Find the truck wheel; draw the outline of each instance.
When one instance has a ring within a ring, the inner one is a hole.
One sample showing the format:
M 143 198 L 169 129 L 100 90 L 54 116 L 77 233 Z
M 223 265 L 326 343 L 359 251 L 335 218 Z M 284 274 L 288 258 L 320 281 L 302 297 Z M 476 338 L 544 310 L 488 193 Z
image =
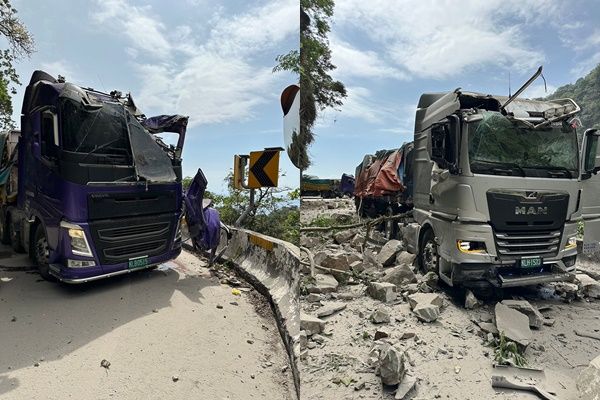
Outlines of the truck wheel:
M 34 260 L 38 268 L 38 271 L 43 278 L 50 281 L 54 280 L 53 276 L 50 274 L 49 261 L 49 247 L 44 228 L 40 223 L 36 229 L 33 246 L 33 252 Z
M 432 271 L 438 274 L 439 272 L 439 257 L 437 244 L 435 243 L 435 239 L 433 231 L 429 228 L 425 233 L 421 241 L 419 248 L 418 259 L 421 270 L 425 273 Z
M 1 243 L 6 245 L 10 244 L 10 230 L 7 222 L 7 218 L 6 216 L 0 219 L 0 241 Z
M 10 217 L 7 222 L 7 226 L 9 227 L 10 232 L 10 243 L 13 250 L 18 253 L 23 253 L 24 251 L 20 236 L 20 232 L 17 226 L 17 222 L 13 221 Z

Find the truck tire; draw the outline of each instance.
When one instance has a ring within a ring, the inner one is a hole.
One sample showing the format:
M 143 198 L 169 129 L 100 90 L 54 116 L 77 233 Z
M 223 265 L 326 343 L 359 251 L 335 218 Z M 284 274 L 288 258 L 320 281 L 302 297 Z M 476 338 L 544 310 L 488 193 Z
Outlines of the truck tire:
M 7 219 L 7 225 L 9 228 L 10 240 L 10 244 L 13 250 L 18 253 L 23 253 L 24 250 L 20 235 L 20 231 L 17 226 L 17 222 L 14 221 L 12 217 Z
M 422 238 L 419 246 L 418 259 L 419 267 L 423 273 L 426 273 L 432 271 L 439 275 L 439 258 L 438 247 L 435 242 L 435 238 L 433 230 L 427 229 Z
M 42 277 L 46 280 L 51 281 L 55 281 L 54 277 L 50 274 L 49 259 L 49 250 L 48 243 L 44 227 L 40 224 L 38 224 L 35 232 L 34 239 L 32 245 L 32 251 L 33 257 L 38 269 L 38 271 Z
M 3 216 L 0 221 L 0 241 L 1 243 L 6 245 L 10 244 L 10 230 L 7 221 L 7 217 Z

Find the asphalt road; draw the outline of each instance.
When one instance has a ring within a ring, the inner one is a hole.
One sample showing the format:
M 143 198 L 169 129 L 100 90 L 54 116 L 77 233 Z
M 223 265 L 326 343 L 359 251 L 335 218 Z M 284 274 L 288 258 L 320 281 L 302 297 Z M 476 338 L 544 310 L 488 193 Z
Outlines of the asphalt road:
M 185 252 L 176 260 L 165 264 L 153 271 L 145 271 L 79 286 L 71 286 L 43 281 L 24 255 L 15 255 L 6 247 L 0 245 L 0 399 L 260 399 L 293 399 L 293 383 L 286 353 L 268 306 L 256 291 L 244 291 L 238 296 L 232 294 L 232 288 L 212 277 L 203 260 Z M 100 365 L 103 359 L 111 363 L 107 369 Z

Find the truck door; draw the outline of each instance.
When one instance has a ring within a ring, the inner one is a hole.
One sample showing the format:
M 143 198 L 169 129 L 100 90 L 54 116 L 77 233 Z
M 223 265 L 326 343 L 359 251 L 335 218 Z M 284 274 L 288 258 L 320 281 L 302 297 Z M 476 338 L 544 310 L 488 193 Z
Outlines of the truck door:
M 588 179 L 582 178 L 582 188 L 580 202 L 584 223 L 583 254 L 590 254 L 596 252 L 600 252 L 600 173 L 590 173 Z M 582 171 L 589 171 L 597 165 L 600 158 L 600 147 L 597 143 L 597 139 L 594 145 L 589 145 L 590 149 L 587 149 L 588 143 L 585 143 L 591 138 L 592 132 L 589 136 L 587 130 L 584 136 L 584 144 L 582 154 Z
M 199 168 L 184 196 L 185 212 L 185 216 L 190 236 L 193 244 L 197 244 L 201 239 L 204 229 L 205 223 L 203 209 L 204 211 L 203 199 L 204 201 L 204 193 L 208 183 L 203 171 Z

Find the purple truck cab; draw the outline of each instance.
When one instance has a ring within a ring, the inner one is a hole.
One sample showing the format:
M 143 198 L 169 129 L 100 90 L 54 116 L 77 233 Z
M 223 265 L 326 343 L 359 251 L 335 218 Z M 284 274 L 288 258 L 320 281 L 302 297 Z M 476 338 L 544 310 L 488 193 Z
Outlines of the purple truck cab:
M 21 130 L 14 151 L 5 142 L 0 165 L 0 239 L 17 251 L 29 253 L 44 278 L 71 283 L 81 283 L 152 267 L 177 257 L 181 251 L 180 225 L 183 211 L 181 156 L 188 118 L 177 115 L 163 115 L 147 119 L 134 104 L 132 98 L 115 91 L 108 94 L 77 86 L 35 70 L 24 96 L 21 120 Z M 161 131 L 179 133 L 177 145 L 166 145 L 158 135 Z

